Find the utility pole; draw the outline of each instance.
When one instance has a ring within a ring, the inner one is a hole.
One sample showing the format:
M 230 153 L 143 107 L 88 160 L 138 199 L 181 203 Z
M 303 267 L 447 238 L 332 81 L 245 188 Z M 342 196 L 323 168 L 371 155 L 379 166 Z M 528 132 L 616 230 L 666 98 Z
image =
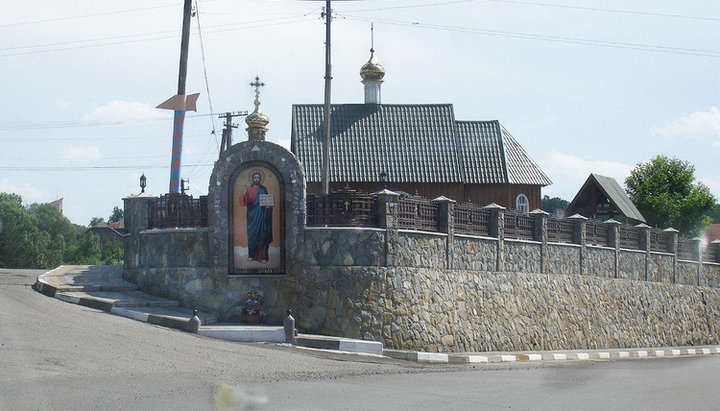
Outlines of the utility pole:
M 174 110 L 173 142 L 172 147 L 171 171 L 170 178 L 169 193 L 177 193 L 179 190 L 182 153 L 183 133 L 185 116 L 184 103 L 183 101 L 183 110 Z M 181 50 L 179 66 L 178 87 L 177 95 L 181 96 L 185 96 L 186 88 L 186 84 L 190 22 L 192 10 L 192 0 L 184 0 L 183 23 L 182 29 Z
M 331 60 L 331 27 L 332 15 L 331 0 L 326 0 L 326 6 L 323 13 L 326 20 L 326 37 L 325 79 L 324 102 L 324 127 L 325 135 L 323 140 L 322 153 L 322 191 L 325 195 L 329 194 L 329 158 L 331 131 L 331 81 L 332 77 Z
M 232 146 L 232 128 L 238 128 L 238 125 L 232 123 L 232 117 L 238 117 L 245 116 L 249 113 L 246 111 L 239 111 L 237 112 L 227 112 L 218 116 L 221 119 L 225 119 L 224 127 L 225 127 L 222 131 L 222 138 L 220 148 L 220 153 L 228 149 Z

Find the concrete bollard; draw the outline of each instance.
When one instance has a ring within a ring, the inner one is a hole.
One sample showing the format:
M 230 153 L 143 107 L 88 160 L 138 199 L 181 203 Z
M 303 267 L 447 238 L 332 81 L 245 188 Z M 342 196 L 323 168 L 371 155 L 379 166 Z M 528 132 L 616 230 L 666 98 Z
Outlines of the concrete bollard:
M 287 315 L 284 319 L 283 325 L 284 325 L 285 338 L 285 342 L 291 344 L 295 344 L 295 320 L 290 309 L 287 310 Z
M 198 312 L 195 308 L 193 311 L 193 317 L 189 320 L 188 325 L 188 331 L 191 333 L 198 333 L 201 323 L 201 321 L 197 314 Z

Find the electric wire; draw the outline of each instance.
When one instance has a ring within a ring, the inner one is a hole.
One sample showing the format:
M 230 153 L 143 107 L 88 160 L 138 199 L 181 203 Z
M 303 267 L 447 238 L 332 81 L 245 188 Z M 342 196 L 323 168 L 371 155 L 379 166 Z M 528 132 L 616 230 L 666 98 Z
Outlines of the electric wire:
M 349 20 L 353 20 L 365 22 L 378 22 L 393 25 L 428 29 L 445 31 L 469 33 L 493 36 L 524 39 L 575 44 L 582 45 L 635 50 L 716 58 L 720 58 L 720 51 L 682 48 L 635 43 L 588 39 L 562 36 L 544 35 L 539 34 L 496 30 L 454 26 L 396 20 L 347 15 L 340 15 L 338 16 Z

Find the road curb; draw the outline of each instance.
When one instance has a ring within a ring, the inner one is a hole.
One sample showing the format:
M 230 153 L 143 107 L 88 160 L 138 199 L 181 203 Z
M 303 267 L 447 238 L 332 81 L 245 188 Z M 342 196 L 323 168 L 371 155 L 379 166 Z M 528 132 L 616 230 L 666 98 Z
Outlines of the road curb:
M 396 359 L 424 363 L 452 363 L 456 364 L 483 363 L 541 362 L 554 362 L 600 360 L 612 360 L 654 358 L 672 358 L 692 356 L 703 356 L 720 354 L 720 346 L 710 346 L 653 348 L 621 349 L 604 350 L 535 352 L 509 353 L 475 353 L 469 354 L 435 353 L 387 349 L 383 350 L 383 355 Z

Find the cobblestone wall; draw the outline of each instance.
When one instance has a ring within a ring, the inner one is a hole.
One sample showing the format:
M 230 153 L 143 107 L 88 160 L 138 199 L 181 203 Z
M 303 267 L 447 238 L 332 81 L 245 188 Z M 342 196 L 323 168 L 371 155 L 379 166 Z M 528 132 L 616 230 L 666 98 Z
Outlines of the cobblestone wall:
M 455 235 L 454 239 L 453 268 L 480 271 L 495 271 L 497 266 L 497 253 L 498 241 L 493 239 L 484 239 L 475 237 Z
M 646 258 L 647 252 L 631 251 L 621 250 L 618 255 L 618 272 L 617 277 L 620 278 L 634 280 L 645 280 Z
M 693 285 L 698 285 L 698 265 L 695 263 L 683 261 L 676 261 L 675 271 L 676 281 L 678 284 Z
M 720 264 L 713 264 L 707 263 L 703 265 L 703 272 L 702 276 L 701 285 L 711 287 L 720 287 Z
M 447 236 L 442 234 L 438 235 L 422 233 L 416 233 L 403 230 L 398 232 L 391 242 L 390 246 L 392 254 L 392 265 L 400 267 L 414 267 L 443 268 L 447 268 Z
M 535 243 L 516 241 L 505 241 L 504 271 L 523 272 L 542 272 L 541 267 L 541 244 Z
M 306 229 L 303 247 L 304 251 L 304 260 L 306 265 L 363 266 L 385 266 L 385 230 L 375 229 L 359 229 L 349 228 L 347 229 Z
M 594 247 L 588 246 L 585 251 L 583 263 L 583 274 L 586 275 L 601 277 L 614 277 L 615 271 L 615 250 L 601 247 Z
M 566 273 L 570 275 L 581 275 L 581 247 L 577 245 L 562 245 L 548 244 L 546 250 L 546 271 L 550 273 Z
M 674 259 L 673 255 L 656 253 L 651 253 L 648 262 L 648 281 L 671 283 L 673 283 L 673 263 Z
M 714 344 L 720 336 L 718 325 L 720 290 L 700 287 L 678 287 L 670 284 L 579 276 L 514 273 L 481 273 L 468 271 L 413 268 L 375 268 L 318 267 L 310 269 L 313 280 L 303 285 L 305 290 L 318 290 L 316 295 L 304 295 L 296 302 L 298 325 L 327 333 L 380 340 L 388 347 L 428 351 L 481 351 L 574 349 L 607 347 L 614 348 Z

